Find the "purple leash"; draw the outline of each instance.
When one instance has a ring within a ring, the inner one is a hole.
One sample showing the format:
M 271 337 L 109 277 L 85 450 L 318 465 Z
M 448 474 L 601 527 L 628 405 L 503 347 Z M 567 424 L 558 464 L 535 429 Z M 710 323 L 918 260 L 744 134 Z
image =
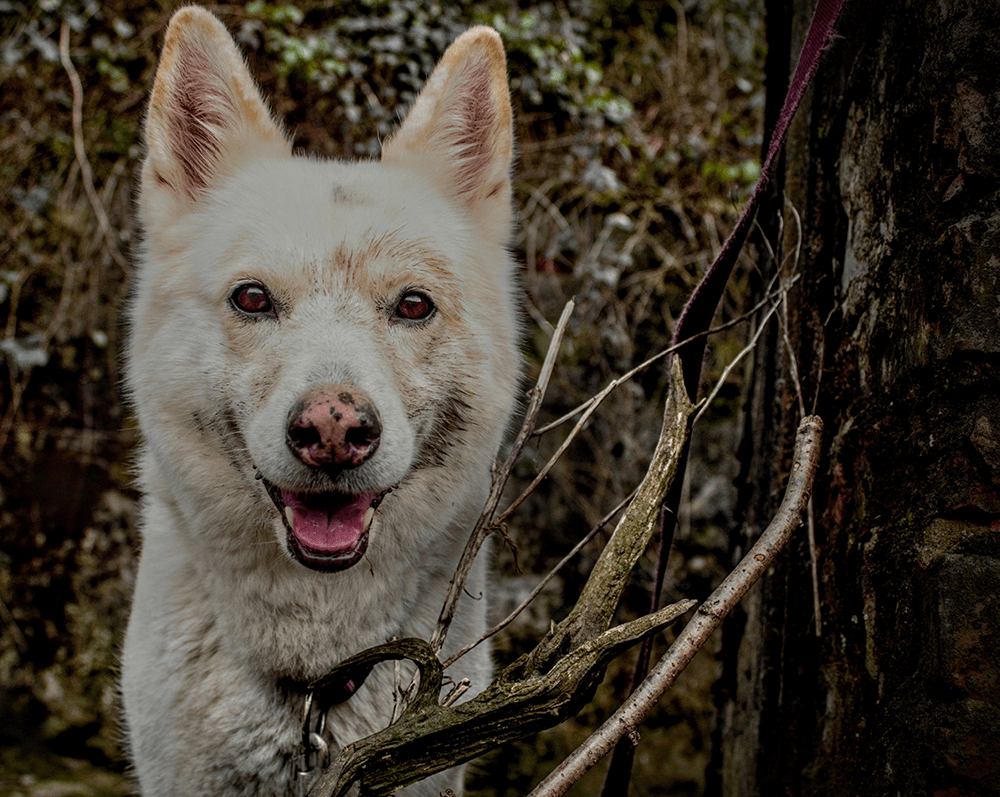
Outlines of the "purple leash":
M 817 68 L 821 53 L 828 43 L 844 0 L 819 0 L 800 57 L 773 134 L 757 185 L 741 217 L 725 242 L 719 254 L 699 283 L 685 306 L 675 330 L 674 343 L 686 340 L 708 330 L 725 287 L 751 227 L 754 215 L 769 181 L 792 119 Z M 693 402 L 696 398 L 707 337 L 703 335 L 681 346 L 678 351 L 688 395 Z

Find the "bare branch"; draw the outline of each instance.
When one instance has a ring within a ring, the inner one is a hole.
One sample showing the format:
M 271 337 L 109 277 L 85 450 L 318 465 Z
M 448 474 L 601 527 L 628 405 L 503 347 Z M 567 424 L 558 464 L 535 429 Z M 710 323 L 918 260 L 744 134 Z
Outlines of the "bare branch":
M 559 459 L 599 405 L 614 389 L 643 369 L 687 342 L 687 341 L 670 347 L 648 359 L 620 377 L 611 381 L 604 389 L 575 410 L 561 419 L 534 433 L 538 434 L 567 419 L 580 410 L 584 410 L 584 414 L 577 422 L 571 432 L 524 492 L 497 518 L 496 523 L 502 523 L 517 509 L 545 477 Z M 504 628 L 531 602 L 560 568 L 606 523 L 607 519 L 600 522 L 543 580 L 519 607 L 500 623 L 477 640 L 461 649 L 445 661 L 444 666 L 449 667 L 469 651 Z M 736 364 L 752 349 L 770 317 L 778 305 L 774 304 L 761 321 L 758 331 L 748 345 L 725 370 L 717 385 L 695 419 L 699 417 L 717 393 Z M 703 334 L 720 330 L 739 322 L 750 316 L 773 297 L 768 296 L 742 317 Z M 565 324 L 561 318 L 557 334 L 561 334 Z M 775 294 L 779 298 L 787 290 L 785 286 Z M 550 345 L 546 363 L 550 360 L 553 349 Z M 519 436 L 518 452 L 524 443 Z M 487 525 L 483 530 L 485 536 L 491 529 Z M 522 427 L 522 435 L 528 427 L 527 422 Z M 617 513 L 623 502 L 609 517 Z M 554 337 L 552 343 L 558 343 L 558 338 Z M 564 309 L 564 318 L 569 317 Z
M 698 413 L 695 417 L 695 423 L 700 418 L 714 399 L 725 382 L 732 370 L 743 358 L 748 353 L 752 351 L 764 329 L 765 329 L 770 318 L 775 312 L 779 304 L 774 304 L 761 321 L 756 332 L 751 340 L 726 367 L 713 389 L 705 401 L 704 400 Z
M 536 385 L 529 393 L 529 403 L 522 426 L 504 463 L 494 472 L 490 493 L 482 513 L 469 538 L 451 583 L 436 627 L 430 641 L 435 653 L 441 650 L 472 564 L 482 545 L 493 529 L 492 519 L 510 474 L 534 427 L 549 382 L 553 371 L 563 335 L 575 305 L 574 300 L 566 303 L 554 333 Z
M 692 336 L 665 349 L 653 355 L 621 376 L 615 379 L 600 393 L 588 399 L 576 407 L 555 420 L 533 431 L 533 436 L 539 436 L 563 424 L 581 412 L 585 411 L 607 391 L 615 388 L 626 382 L 646 368 L 696 339 L 728 329 L 750 318 L 764 306 L 780 297 L 784 290 L 799 279 L 796 276 L 786 283 L 784 287 L 766 296 L 752 308 L 737 318 Z
M 443 769 L 471 759 L 504 742 L 552 726 L 573 715 L 590 701 L 608 663 L 625 650 L 660 630 L 695 604 L 687 600 L 611 629 L 609 625 L 632 570 L 657 527 L 659 508 L 678 473 L 679 461 L 686 446 L 694 410 L 682 381 L 679 362 L 674 360 L 660 436 L 651 464 L 636 494 L 595 565 L 572 612 L 528 654 L 515 661 L 480 694 L 459 706 L 443 706 L 438 703 L 443 673 L 432 646 L 419 640 L 400 640 L 353 656 L 312 687 L 320 690 L 357 670 L 386 659 L 412 658 L 420 669 L 419 689 L 400 719 L 388 728 L 345 747 L 309 793 L 314 797 L 342 797 L 356 779 L 361 781 L 363 795 L 384 796 Z
M 551 469 L 562 456 L 586 423 L 602 402 L 623 380 L 619 378 L 612 381 L 593 398 L 571 431 L 556 451 L 539 471 L 526 489 L 501 513 L 496 522 L 502 523 L 521 505 L 547 475 Z
M 555 632 L 548 635 L 531 654 L 539 667 L 551 666 L 547 662 L 572 642 L 576 644 L 594 637 L 607 628 L 634 566 L 645 549 L 658 525 L 660 507 L 677 474 L 681 457 L 689 435 L 695 408 L 688 398 L 682 381 L 680 361 L 675 357 L 671 364 L 669 391 L 665 405 L 661 432 L 647 472 L 628 508 L 594 566 L 574 607 Z
M 775 557 L 802 523 L 801 516 L 807 505 L 819 459 L 823 425 L 816 415 L 802 419 L 798 432 L 792 469 L 784 498 L 773 520 L 738 566 L 700 607 L 665 655 L 634 693 L 606 722 L 530 793 L 527 797 L 558 797 L 563 794 L 612 749 L 619 739 L 643 720 L 723 619 L 771 565 Z
M 414 660 L 420 669 L 419 688 L 397 722 L 382 731 L 346 746 L 310 792 L 313 797 L 343 797 L 357 780 L 365 797 L 380 797 L 451 766 L 462 763 L 500 744 L 552 726 L 577 713 L 590 700 L 608 662 L 628 648 L 658 631 L 695 604 L 689 600 L 613 628 L 608 627 L 634 566 L 656 529 L 660 507 L 678 474 L 679 462 L 686 447 L 695 411 L 684 386 L 679 361 L 673 360 L 661 432 L 648 471 L 593 569 L 570 615 L 550 631 L 533 650 L 513 663 L 476 697 L 460 705 L 440 701 L 443 673 L 435 647 L 419 640 L 399 640 L 356 655 L 311 687 L 320 692 L 357 668 L 369 668 L 379 660 L 406 658 Z M 614 731 L 603 731 L 611 744 L 646 715 L 647 705 L 632 706 L 647 694 L 659 690 L 652 702 L 665 690 L 728 611 L 763 572 L 798 522 L 814 473 L 821 422 L 810 417 L 813 448 L 800 441 L 788 491 L 780 513 L 744 561 L 705 604 L 662 661 L 623 708 Z M 530 435 L 530 418 L 519 434 L 519 444 Z M 596 761 L 586 744 L 582 756 Z
M 61 26 L 59 48 L 60 60 L 69 77 L 73 92 L 72 118 L 75 154 L 80 167 L 86 194 L 97 219 L 100 231 L 106 242 L 111 255 L 124 272 L 128 273 L 130 269 L 128 263 L 121 253 L 106 213 L 94 186 L 93 175 L 85 149 L 82 130 L 82 114 L 83 92 L 81 80 L 70 59 L 69 46 L 69 24 L 64 21 Z
M 467 645 L 454 654 L 442 663 L 445 670 L 474 648 L 500 631 L 512 622 L 529 605 L 560 570 L 620 511 L 632 500 L 638 489 L 637 487 L 624 499 L 598 522 L 549 572 L 534 588 L 528 596 L 505 618 L 474 642 Z
M 815 527 L 813 501 L 810 496 L 806 514 L 807 539 L 809 547 L 814 617 L 814 633 L 817 638 L 822 637 L 822 606 L 819 588 L 818 557 L 815 539 Z
M 309 791 L 310 797 L 345 797 L 354 782 L 360 779 L 365 797 L 386 797 L 401 788 L 480 755 L 502 744 L 553 726 L 575 715 L 590 701 L 608 663 L 630 647 L 657 632 L 697 604 L 689 599 L 609 630 L 561 655 L 545 673 L 532 669 L 532 655 L 520 657 L 475 698 L 456 707 L 437 703 L 442 683 L 440 664 L 427 642 L 416 639 L 397 640 L 350 657 L 315 686 L 342 682 L 345 675 L 382 661 L 408 657 L 420 667 L 420 684 L 413 704 L 396 723 L 375 734 L 347 745 Z
M 815 634 L 818 639 L 822 633 L 822 607 L 820 593 L 818 570 L 818 555 L 815 540 L 815 532 L 813 508 L 811 498 L 807 508 L 806 522 L 811 572 Z M 782 299 L 781 332 L 789 360 L 789 370 L 796 393 L 801 418 L 806 416 L 805 401 L 799 374 L 798 359 L 790 338 L 788 328 L 787 290 Z M 803 234 L 801 218 L 793 203 L 786 199 L 786 203 L 795 221 L 796 237 L 795 251 L 788 256 L 797 266 L 801 251 Z M 813 398 L 813 412 L 819 398 L 819 381 L 817 381 L 815 394 Z

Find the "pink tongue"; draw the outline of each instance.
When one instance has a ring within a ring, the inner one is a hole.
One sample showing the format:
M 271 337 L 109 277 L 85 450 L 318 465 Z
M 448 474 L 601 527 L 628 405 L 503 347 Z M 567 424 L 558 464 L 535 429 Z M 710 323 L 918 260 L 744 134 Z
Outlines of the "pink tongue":
M 335 493 L 325 494 L 294 493 L 282 490 L 281 495 L 285 505 L 293 511 L 292 532 L 297 541 L 306 548 L 317 552 L 332 553 L 352 549 L 364 532 L 364 514 L 376 497 L 373 493 L 352 495 Z

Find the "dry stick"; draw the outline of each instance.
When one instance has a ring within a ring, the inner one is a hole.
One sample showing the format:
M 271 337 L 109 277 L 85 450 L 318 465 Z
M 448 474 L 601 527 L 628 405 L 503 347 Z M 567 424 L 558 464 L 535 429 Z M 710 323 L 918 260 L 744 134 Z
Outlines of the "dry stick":
M 775 312 L 780 302 L 773 305 L 761 321 L 759 327 L 750 341 L 726 367 L 714 387 L 693 420 L 696 423 L 715 398 L 731 372 L 735 367 L 756 345 L 757 341 L 765 328 L 770 318 Z
M 806 520 L 808 546 L 809 550 L 814 614 L 814 633 L 818 639 L 822 634 L 822 609 L 819 589 L 818 556 L 815 540 L 815 526 L 813 504 L 811 497 L 807 507 Z M 786 291 L 782 299 L 783 311 L 780 320 L 783 339 L 788 354 L 792 379 L 795 389 L 801 417 L 806 417 L 804 397 L 798 371 L 798 365 L 787 328 L 787 291 L 797 276 L 784 283 Z M 784 262 L 779 265 L 778 272 L 779 278 L 787 262 L 798 263 L 802 245 L 802 226 L 800 214 L 792 203 L 786 197 L 785 202 L 795 221 L 797 234 L 794 252 L 789 253 Z M 777 257 L 767 238 L 762 238 L 772 261 L 777 262 Z M 811 412 L 815 414 L 819 396 L 819 383 L 817 382 L 814 394 Z M 821 337 L 819 360 L 823 358 L 823 345 Z
M 82 112 L 83 92 L 81 80 L 70 59 L 69 46 L 69 25 L 64 21 L 61 27 L 59 49 L 61 62 L 69 77 L 73 92 L 72 122 L 73 126 L 75 155 L 80 167 L 86 193 L 112 257 L 125 272 L 129 272 L 129 265 L 119 250 L 118 243 L 114 239 L 108 218 L 94 186 L 93 176 L 85 149 L 82 130 Z
M 476 641 L 464 647 L 444 662 L 444 668 L 448 667 L 476 646 L 497 633 L 516 618 L 534 599 L 562 567 L 616 514 L 629 502 L 636 492 L 638 487 L 592 529 L 543 579 L 510 615 Z M 546 475 L 596 407 L 610 391 L 633 376 L 639 371 L 688 341 L 684 341 L 659 353 L 612 382 L 603 390 L 564 418 L 569 417 L 582 408 L 587 411 L 576 425 L 564 443 L 525 492 L 500 516 L 499 523 L 511 514 Z M 753 347 L 760 334 L 759 330 L 751 342 L 724 371 L 717 385 L 705 403 L 706 407 L 718 392 L 731 370 Z M 763 329 L 776 308 L 775 303 L 761 321 L 760 329 Z M 746 316 L 709 331 L 714 332 L 742 321 Z M 751 314 L 762 306 L 762 301 L 747 314 Z M 554 426 L 550 424 L 534 435 Z
M 571 299 L 564 309 L 556 328 L 537 384 L 531 394 L 527 413 L 516 441 L 502 467 L 495 473 L 489 498 L 465 548 L 430 643 L 435 652 L 440 652 L 468 574 L 475 557 L 493 527 L 505 521 L 542 481 L 602 401 L 610 392 L 640 371 L 685 344 L 687 340 L 672 346 L 651 357 L 622 376 L 612 381 L 598 394 L 562 418 L 535 432 L 534 426 L 566 326 L 574 305 Z M 494 521 L 492 519 L 508 477 L 523 447 L 531 436 L 552 428 L 582 409 L 584 413 L 566 439 L 525 491 Z M 769 295 L 742 317 L 692 337 L 710 334 L 736 324 L 749 317 L 773 297 Z M 445 666 L 450 666 L 459 658 L 512 620 L 514 616 L 476 642 L 446 660 Z M 525 602 L 530 603 L 544 586 L 544 581 Z M 406 694 L 412 694 L 415 682 L 411 682 Z M 523 610 L 523 606 L 516 610 L 515 615 Z M 774 312 L 773 306 L 768 315 Z
M 480 644 L 496 634 L 512 622 L 529 605 L 564 566 L 620 511 L 632 500 L 638 490 L 637 486 L 633 491 L 599 521 L 548 573 L 534 588 L 518 607 L 513 610 L 509 615 L 475 641 L 462 648 L 442 663 L 445 670 L 467 653 Z
M 530 793 L 527 797 L 560 797 L 615 746 L 620 738 L 640 724 L 724 618 L 770 566 L 779 551 L 786 545 L 792 534 L 802 524 L 801 515 L 807 504 L 818 463 L 823 427 L 820 417 L 808 416 L 801 421 L 797 434 L 794 459 L 785 495 L 775 517 L 738 566 L 700 607 L 665 655 L 639 687 L 611 717 Z
M 585 412 L 564 442 L 525 491 L 502 514 L 496 522 L 502 522 L 527 498 L 558 460 L 590 416 L 607 394 L 640 370 L 678 347 L 681 343 L 664 350 L 610 383 L 584 406 Z M 533 590 L 525 600 L 506 618 L 476 641 L 461 649 L 443 663 L 446 669 L 472 649 L 501 630 L 528 606 L 560 569 L 635 495 L 634 491 L 614 509 L 577 544 Z M 714 398 L 736 364 L 752 349 L 770 317 L 779 305 L 774 304 L 762 320 L 759 329 L 752 340 L 725 369 L 718 383 L 695 418 L 697 420 Z M 762 303 L 756 306 L 751 312 L 758 310 Z M 743 319 L 736 319 L 733 324 Z
M 661 537 L 659 555 L 650 611 L 657 611 L 664 572 L 666 567 L 675 530 L 683 525 L 680 509 L 691 498 L 685 494 L 690 490 L 690 479 L 684 479 L 679 488 L 685 493 L 679 502 L 668 497 L 661 508 Z M 628 732 L 631 744 L 620 742 L 615 746 L 605 777 L 602 796 L 615 794 L 630 780 L 636 743 L 632 738 L 634 728 Z M 784 298 L 783 292 L 781 298 L 774 303 L 764 318 L 760 320 L 757 331 L 747 345 L 728 365 L 691 423 L 696 423 L 713 401 L 735 367 L 755 346 L 760 335 Z M 635 667 L 630 692 L 635 691 L 641 680 L 647 676 L 652 648 L 652 638 L 647 638 L 642 645 Z M 664 520 L 669 505 L 678 516 L 670 524 L 670 531 L 666 532 L 667 526 Z
M 525 444 L 530 437 L 554 368 L 555 362 L 564 332 L 575 305 L 571 299 L 566 304 L 555 330 L 536 386 L 529 392 L 529 403 L 522 426 L 508 456 L 500 468 L 494 472 L 490 492 L 485 507 L 470 536 L 450 585 L 439 619 L 430 643 L 436 654 L 441 650 L 469 572 L 476 556 L 483 543 L 492 531 L 492 520 L 507 480 Z
M 593 413 L 608 394 L 644 368 L 688 342 L 684 341 L 658 353 L 622 376 L 612 381 L 599 393 L 569 414 L 533 434 L 539 434 L 583 409 L 584 413 L 561 445 L 525 490 L 496 520 L 497 524 L 504 522 L 534 490 L 560 458 Z M 545 585 L 555 574 L 608 520 L 602 520 L 601 524 L 590 532 L 556 567 L 532 592 L 524 602 L 504 621 L 478 640 L 462 649 L 445 661 L 444 666 L 448 667 L 470 650 L 509 624 L 537 595 Z M 750 343 L 725 370 L 719 382 L 698 414 L 696 420 L 716 395 L 732 369 L 753 346 L 769 318 L 775 311 L 778 304 L 774 304 L 761 322 L 760 328 Z M 765 301 L 770 300 L 770 295 L 742 318 L 700 334 L 708 334 L 738 323 L 761 307 Z M 611 517 L 634 496 L 634 492 L 613 511 Z M 488 533 L 489 525 L 483 529 Z
M 694 340 L 701 337 L 711 335 L 732 327 L 748 319 L 766 304 L 773 301 L 781 295 L 783 288 L 766 296 L 752 308 L 737 318 L 705 331 L 696 334 L 657 353 L 614 380 L 600 393 L 588 399 L 562 416 L 544 426 L 534 430 L 533 435 L 539 436 L 563 424 L 581 412 L 586 411 L 595 401 L 604 396 L 605 392 L 621 385 L 646 368 Z M 796 275 L 788 284 L 789 286 L 799 279 Z
M 815 540 L 815 526 L 812 500 L 810 499 L 807 509 L 806 521 L 811 573 L 814 610 L 814 628 L 816 637 L 820 638 L 822 634 L 822 619 L 818 569 L 818 555 Z M 789 357 L 791 373 L 796 388 L 801 415 L 805 418 L 806 412 L 804 398 L 799 377 L 797 360 L 788 334 L 787 323 L 787 302 L 783 310 L 782 332 Z M 794 205 L 786 198 L 786 203 L 796 223 L 797 236 L 793 262 L 798 263 L 802 245 L 802 224 L 800 215 Z M 819 385 L 817 384 L 813 404 L 813 412 L 819 397 Z
M 592 398 L 589 405 L 567 437 L 525 490 L 497 517 L 496 523 L 503 523 L 528 497 L 545 477 L 560 458 L 592 415 L 608 395 L 623 382 L 625 378 L 619 378 L 611 381 L 605 388 Z
M 815 528 L 813 503 L 811 497 L 807 507 L 806 517 L 807 537 L 809 550 L 814 610 L 814 631 L 817 638 L 822 636 L 822 618 L 818 570 L 818 555 L 815 543 Z M 789 356 L 792 378 L 802 418 L 806 416 L 805 404 L 796 360 L 787 330 L 787 306 L 785 300 L 787 290 L 800 276 L 796 275 L 783 283 L 784 295 L 782 301 L 784 307 L 782 316 L 779 316 L 783 338 Z M 795 219 L 797 234 L 794 252 L 787 255 L 784 262 L 779 265 L 777 277 L 779 280 L 787 262 L 798 263 L 802 244 L 802 228 L 800 215 L 792 203 L 786 199 L 785 202 Z M 761 230 L 763 243 L 771 260 L 777 264 L 777 257 L 770 243 Z M 817 382 L 812 405 L 811 412 L 815 414 L 819 396 L 819 382 Z M 821 337 L 819 359 L 823 360 L 823 343 Z
M 530 297 L 525 297 L 524 305 L 528 313 L 545 335 L 551 339 L 554 329 L 552 325 L 544 316 L 535 304 L 531 301 Z
M 646 474 L 634 498 L 591 571 L 573 610 L 527 654 L 515 661 L 477 696 L 456 709 L 440 707 L 441 663 L 429 643 L 412 639 L 395 641 L 354 655 L 311 686 L 320 694 L 361 666 L 400 657 L 414 661 L 420 670 L 420 688 L 412 699 L 412 706 L 394 725 L 345 747 L 313 787 L 310 794 L 343 797 L 354 781 L 361 780 L 362 794 L 387 795 L 430 774 L 468 760 L 505 741 L 511 741 L 575 715 L 591 698 L 593 689 L 611 660 L 697 605 L 688 600 L 618 626 L 609 627 L 629 577 L 651 538 L 662 501 L 678 473 L 680 454 L 687 441 L 694 409 L 681 380 L 680 363 L 674 360 L 659 438 Z
M 807 540 L 810 557 L 810 565 L 814 618 L 815 637 L 821 637 L 822 631 L 822 620 L 818 572 L 818 556 L 815 540 L 815 532 L 812 500 L 810 499 L 807 509 L 806 520 Z M 787 313 L 787 294 L 781 299 L 782 313 L 779 319 L 782 336 L 788 355 L 790 373 L 796 392 L 797 400 L 801 417 L 806 417 L 805 403 L 799 373 L 797 358 L 788 332 Z

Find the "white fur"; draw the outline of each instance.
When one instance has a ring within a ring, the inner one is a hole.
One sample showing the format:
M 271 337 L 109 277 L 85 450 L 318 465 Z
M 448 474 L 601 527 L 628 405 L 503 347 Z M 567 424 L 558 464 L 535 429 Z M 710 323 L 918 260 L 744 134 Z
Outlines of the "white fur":
M 140 462 L 143 550 L 122 665 L 122 686 L 131 752 L 143 796 L 293 795 L 292 766 L 299 752 L 301 696 L 278 687 L 278 679 L 313 680 L 352 654 L 395 637 L 430 637 L 467 533 L 485 501 L 492 463 L 511 414 L 519 374 L 513 266 L 505 247 L 511 224 L 509 181 L 510 130 L 502 54 L 495 33 L 474 28 L 449 49 L 438 89 L 415 106 L 419 127 L 404 125 L 381 163 L 321 162 L 291 155 L 221 24 L 205 11 L 185 8 L 171 22 L 150 109 L 140 207 L 146 242 L 131 307 L 127 383 L 144 442 Z M 321 384 L 349 384 L 366 393 L 380 409 L 384 429 L 380 447 L 369 461 L 328 481 L 339 490 L 376 493 L 395 486 L 377 509 L 367 554 L 359 564 L 338 573 L 313 572 L 289 556 L 279 514 L 254 473 L 288 490 L 320 490 L 324 479 L 295 458 L 284 441 L 288 412 L 308 389 Z M 329 713 L 329 740 L 336 748 L 387 725 L 393 703 L 393 666 L 379 665 L 355 696 Z M 439 129 L 462 111 L 464 71 L 492 75 L 485 108 L 499 118 L 487 131 L 485 165 L 462 165 L 462 151 L 447 151 L 449 132 Z M 209 80 L 198 76 L 197 91 L 226 97 L 218 124 L 187 129 L 175 98 L 185 84 L 183 60 L 191 51 L 211 66 Z M 279 318 L 246 322 L 228 303 L 233 287 L 251 277 L 283 297 Z M 387 307 L 400 292 L 418 286 L 438 304 L 434 318 L 417 327 L 387 321 Z M 465 600 L 459 609 L 445 653 L 477 637 L 485 627 L 485 601 Z M 484 688 L 492 668 L 483 645 L 448 673 Z M 414 797 L 461 789 L 461 774 L 444 773 L 405 791 Z M 441 412 L 459 394 L 464 420 L 440 439 Z M 467 592 L 486 593 L 485 567 L 481 561 L 473 569 Z M 190 135 L 201 136 L 209 154 L 188 147 Z

